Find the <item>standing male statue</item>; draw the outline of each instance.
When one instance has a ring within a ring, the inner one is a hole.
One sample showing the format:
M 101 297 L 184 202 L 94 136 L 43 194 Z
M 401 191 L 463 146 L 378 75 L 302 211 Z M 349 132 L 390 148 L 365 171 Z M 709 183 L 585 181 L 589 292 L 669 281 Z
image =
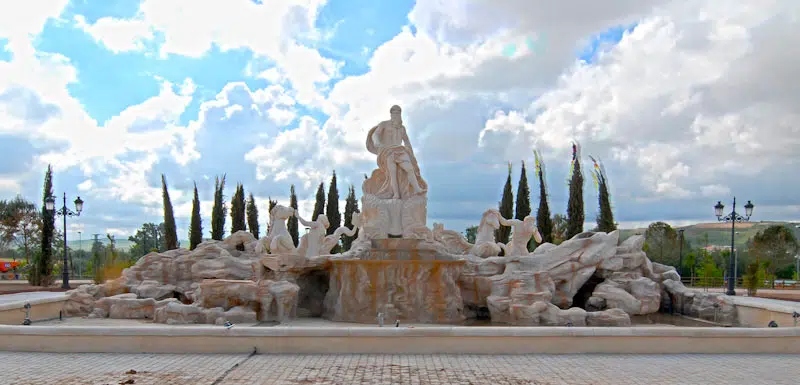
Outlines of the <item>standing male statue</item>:
M 427 185 L 421 176 L 417 162 L 405 128 L 402 123 L 400 106 L 395 105 L 390 108 L 390 120 L 383 121 L 369 131 L 366 143 L 367 150 L 378 156 L 377 161 L 378 167 L 364 184 L 363 189 L 365 194 L 371 194 L 384 199 L 396 199 L 405 198 L 427 191 Z

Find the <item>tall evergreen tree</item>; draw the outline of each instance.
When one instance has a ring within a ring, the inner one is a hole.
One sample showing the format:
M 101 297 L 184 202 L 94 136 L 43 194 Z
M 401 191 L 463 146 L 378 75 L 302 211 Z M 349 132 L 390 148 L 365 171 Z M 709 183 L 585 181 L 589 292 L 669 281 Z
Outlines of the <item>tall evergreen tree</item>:
M 222 240 L 224 235 L 227 210 L 226 204 L 224 200 L 224 189 L 226 177 L 224 173 L 221 179 L 218 175 L 215 180 L 214 204 L 212 210 L 212 223 L 211 238 L 215 240 Z
M 325 207 L 325 197 L 324 184 L 321 182 L 318 187 L 316 194 L 316 198 L 315 202 L 314 211 L 312 214 L 312 221 L 315 221 L 319 215 L 324 214 Z
M 339 202 L 339 196 L 337 184 L 337 179 L 335 171 L 333 171 L 328 193 L 326 209 L 325 213 L 329 221 L 330 225 L 327 231 L 328 236 L 329 235 L 333 234 L 336 229 L 341 226 L 341 215 L 338 204 Z
M 190 250 L 194 250 L 202 241 L 203 236 L 202 231 L 202 220 L 200 212 L 200 202 L 197 187 L 195 182 L 194 187 L 194 194 L 192 204 L 192 212 L 190 222 L 189 238 L 190 244 Z
M 299 235 L 298 220 L 295 216 L 291 216 L 287 221 L 287 228 L 293 240 L 295 247 L 299 245 Z M 298 203 L 294 185 L 292 184 L 290 187 L 290 207 L 298 210 Z
M 355 190 L 353 186 L 354 185 L 350 185 L 346 201 L 344 213 L 344 226 L 345 226 L 351 229 L 353 228 L 353 215 L 359 212 L 358 206 L 358 202 L 355 195 Z M 345 251 L 349 250 L 351 246 L 353 241 L 357 238 L 358 232 L 351 237 L 344 235 L 342 241 L 343 250 Z
M 553 232 L 554 226 L 549 207 L 545 177 L 545 167 L 542 159 L 538 151 L 534 151 L 535 159 L 535 166 L 540 188 L 539 206 L 537 212 L 537 227 L 542 237 L 542 243 L 553 243 L 554 241 Z
M 246 212 L 247 216 L 247 222 L 249 230 L 253 236 L 257 239 L 259 238 L 259 230 L 258 213 L 258 209 L 254 197 L 251 192 L 248 197 L 247 204 Z
M 173 208 L 168 191 L 166 179 L 164 174 L 162 174 L 162 192 L 163 204 L 164 218 L 165 232 L 164 236 L 165 242 L 165 248 L 168 250 L 173 250 L 178 248 L 178 242 Z
M 594 166 L 592 173 L 593 178 L 598 191 L 599 213 L 597 219 L 597 231 L 609 233 L 617 229 L 613 216 L 609 193 L 607 177 L 602 163 L 590 156 Z
M 268 235 L 271 230 L 271 216 L 270 214 L 273 208 L 278 204 L 277 200 L 272 200 L 271 197 L 268 197 L 268 214 L 267 229 L 267 233 Z
M 242 183 L 238 183 L 231 201 L 231 210 L 230 212 L 232 221 L 231 224 L 231 234 L 246 230 L 245 213 L 246 208 L 245 205 L 245 195 Z
M 573 143 L 573 150 L 571 166 L 571 176 L 569 184 L 569 197 L 567 211 L 567 221 L 568 219 L 566 239 L 568 240 L 583 232 L 583 227 L 585 219 L 583 196 L 583 179 L 580 161 L 580 147 L 578 143 Z
M 516 201 L 515 214 L 515 219 L 522 220 L 531 214 L 530 191 L 525 163 L 526 162 L 522 161 L 521 173 L 519 178 Z M 532 237 L 528 243 L 528 250 L 531 251 L 535 248 L 535 241 Z
M 530 190 L 527 177 L 526 167 L 523 160 L 518 185 L 514 218 L 517 219 L 522 220 L 531 213 L 530 196 Z
M 41 242 L 41 253 L 35 257 L 35 263 L 32 276 L 30 279 L 32 285 L 49 287 L 53 282 L 53 278 L 52 274 L 53 268 L 52 262 L 53 254 L 53 245 L 55 229 L 55 210 L 50 211 L 46 209 L 46 201 L 48 197 L 54 198 L 52 180 L 52 168 L 49 164 L 44 178 L 42 216 L 43 216 Z
M 502 198 L 499 204 L 499 211 L 502 216 L 509 219 L 513 218 L 514 212 L 514 200 L 512 190 L 512 166 L 509 161 L 507 179 L 504 186 Z M 496 242 L 508 243 L 510 237 L 511 229 L 510 227 L 501 225 L 499 229 L 496 232 Z
M 341 215 L 338 204 L 339 202 L 339 197 L 336 174 L 334 170 L 333 172 L 327 197 L 326 214 L 330 224 L 326 234 L 331 235 L 341 226 Z M 337 253 L 341 252 L 341 248 L 338 242 L 331 251 L 331 253 Z

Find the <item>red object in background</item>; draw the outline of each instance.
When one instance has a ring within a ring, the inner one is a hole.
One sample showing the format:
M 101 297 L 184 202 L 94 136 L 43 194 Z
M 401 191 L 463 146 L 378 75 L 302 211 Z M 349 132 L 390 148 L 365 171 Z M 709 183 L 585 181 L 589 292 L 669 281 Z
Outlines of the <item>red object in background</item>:
M 0 263 L 0 273 L 5 273 L 19 266 L 21 262 L 15 261 L 3 261 L 1 262 Z

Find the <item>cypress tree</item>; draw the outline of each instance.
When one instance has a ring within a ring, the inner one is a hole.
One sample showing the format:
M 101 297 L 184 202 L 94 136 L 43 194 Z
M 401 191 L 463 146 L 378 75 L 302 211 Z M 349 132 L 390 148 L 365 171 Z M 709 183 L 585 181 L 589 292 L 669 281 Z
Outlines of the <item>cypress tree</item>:
M 326 234 L 331 235 L 341 226 L 341 215 L 338 204 L 339 202 L 339 195 L 338 191 L 336 174 L 334 170 L 333 172 L 327 197 L 326 214 L 330 224 Z M 338 242 L 331 251 L 331 253 L 337 253 L 341 252 L 341 248 Z
M 569 184 L 569 197 L 567 211 L 567 229 L 566 240 L 570 239 L 582 232 L 585 218 L 583 196 L 583 179 L 580 161 L 580 149 L 578 144 L 573 143 L 573 151 L 571 169 L 571 176 Z
M 514 200 L 512 190 L 512 181 L 511 177 L 512 167 L 509 161 L 507 179 L 504 186 L 502 198 L 499 204 L 499 212 L 504 218 L 511 219 L 514 213 Z M 496 232 L 496 242 L 508 243 L 511 231 L 510 227 L 501 225 L 499 229 Z
M 599 162 L 590 156 L 594 166 L 593 172 L 592 173 L 595 184 L 598 190 L 599 213 L 597 219 L 597 225 L 598 231 L 608 233 L 617 229 L 613 216 L 612 208 L 610 202 L 610 197 L 608 187 L 608 182 L 604 167 L 601 162 Z
M 287 228 L 293 240 L 295 247 L 297 247 L 299 243 L 299 235 L 298 220 L 295 216 L 291 216 L 287 221 Z M 295 192 L 295 188 L 293 184 L 290 187 L 290 207 L 296 209 L 298 208 L 298 203 L 297 198 Z
M 242 183 L 238 183 L 231 201 L 231 210 L 230 212 L 232 221 L 231 224 L 231 234 L 241 231 L 246 230 L 245 215 L 245 197 Z
M 339 202 L 339 196 L 337 184 L 337 178 L 334 170 L 331 180 L 327 197 L 327 203 L 325 213 L 329 221 L 330 225 L 327 231 L 327 235 L 333 234 L 336 229 L 341 226 L 341 215 L 338 204 Z
M 350 185 L 346 202 L 344 214 L 344 225 L 350 229 L 354 227 L 352 220 L 354 214 L 359 212 L 358 206 L 358 202 L 355 195 L 355 190 L 353 186 L 354 185 Z M 343 236 L 342 244 L 344 252 L 350 249 L 353 241 L 358 237 L 357 231 L 352 237 L 348 236 Z
M 530 191 L 525 163 L 526 162 L 522 161 L 522 167 L 518 185 L 515 212 L 515 219 L 522 220 L 531 214 Z M 535 247 L 535 242 L 533 238 L 531 238 L 528 243 L 528 251 L 532 251 Z
M 537 212 L 537 227 L 542 237 L 542 243 L 553 243 L 553 230 L 554 226 L 549 207 L 547 196 L 547 192 L 545 180 L 545 167 L 542 159 L 537 150 L 534 152 L 536 162 L 535 167 L 539 182 L 540 190 L 539 206 Z
M 271 216 L 269 215 L 274 207 L 278 204 L 276 200 L 272 200 L 271 197 L 268 197 L 268 220 L 267 233 L 268 235 L 271 230 L 271 225 L 269 221 L 271 220 Z
M 215 240 L 222 240 L 225 232 L 225 219 L 227 212 L 227 208 L 224 199 L 224 194 L 223 194 L 226 176 L 224 173 L 221 178 L 217 175 L 215 182 L 214 204 L 212 210 L 212 223 L 211 238 Z
M 178 248 L 178 242 L 173 208 L 168 191 L 166 179 L 164 174 L 162 174 L 162 195 L 163 201 L 164 223 L 165 232 L 164 236 L 165 242 L 165 248 L 168 250 L 173 250 Z
M 251 192 L 248 197 L 246 210 L 247 220 L 248 227 L 251 234 L 257 239 L 259 238 L 259 234 L 258 209 L 254 197 Z
M 43 216 L 41 240 L 41 253 L 36 259 L 30 284 L 48 287 L 53 283 L 52 271 L 53 267 L 52 264 L 53 244 L 55 229 L 55 209 L 49 212 L 46 208 L 46 199 L 51 196 L 54 200 L 52 181 L 52 166 L 48 165 L 44 180 L 43 195 L 42 218 Z
M 314 211 L 312 215 L 312 221 L 315 221 L 319 215 L 324 214 L 325 206 L 325 199 L 324 184 L 321 182 L 318 187 L 316 194 L 316 198 L 315 202 Z
M 202 220 L 200 212 L 200 202 L 196 182 L 194 184 L 194 193 L 192 205 L 192 212 L 190 222 L 189 238 L 190 244 L 190 250 L 194 250 L 202 241 L 203 236 L 202 231 Z
M 268 210 L 270 213 L 272 209 L 278 204 L 277 200 L 273 200 L 270 198 L 272 197 L 268 198 Z

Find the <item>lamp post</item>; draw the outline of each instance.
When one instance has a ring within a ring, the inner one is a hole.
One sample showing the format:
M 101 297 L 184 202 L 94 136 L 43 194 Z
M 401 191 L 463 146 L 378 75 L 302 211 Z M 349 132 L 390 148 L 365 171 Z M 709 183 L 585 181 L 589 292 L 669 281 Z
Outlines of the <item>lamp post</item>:
M 70 210 L 66 205 L 66 195 L 64 192 L 63 197 L 63 204 L 62 208 L 55 210 L 55 198 L 51 196 L 47 197 L 46 202 L 46 210 L 51 211 L 55 211 L 55 214 L 63 217 L 64 239 L 64 249 L 62 273 L 62 289 L 70 289 L 69 282 L 68 256 L 67 237 L 67 231 L 66 218 L 69 216 L 79 216 L 83 208 L 83 202 L 79 196 L 74 202 L 75 206 L 75 211 Z
M 682 259 L 683 257 L 682 252 L 684 240 L 684 229 L 679 229 L 678 232 L 680 237 L 679 256 L 679 264 L 678 269 L 682 278 L 683 273 L 682 268 Z
M 719 201 L 714 207 L 718 221 L 731 223 L 731 249 L 729 261 L 728 287 L 726 294 L 733 296 L 735 295 L 736 272 L 735 251 L 734 240 L 735 242 L 735 223 L 749 221 L 754 207 L 750 200 L 745 205 L 745 216 L 740 216 L 735 210 L 736 204 L 736 200 L 734 196 L 732 210 L 728 215 L 723 216 L 724 205 Z
M 797 285 L 800 280 L 800 254 L 796 255 L 795 254 L 794 258 L 796 262 L 796 273 L 797 277 L 795 280 L 795 285 Z
M 83 256 L 82 243 L 82 232 L 80 231 L 78 231 L 79 239 L 79 250 L 81 251 L 80 255 Z M 74 266 L 72 266 L 73 270 L 73 274 L 77 274 L 76 270 L 75 272 L 74 270 Z M 79 262 L 79 269 L 80 267 L 80 260 Z M 73 263 L 74 265 L 74 260 Z

